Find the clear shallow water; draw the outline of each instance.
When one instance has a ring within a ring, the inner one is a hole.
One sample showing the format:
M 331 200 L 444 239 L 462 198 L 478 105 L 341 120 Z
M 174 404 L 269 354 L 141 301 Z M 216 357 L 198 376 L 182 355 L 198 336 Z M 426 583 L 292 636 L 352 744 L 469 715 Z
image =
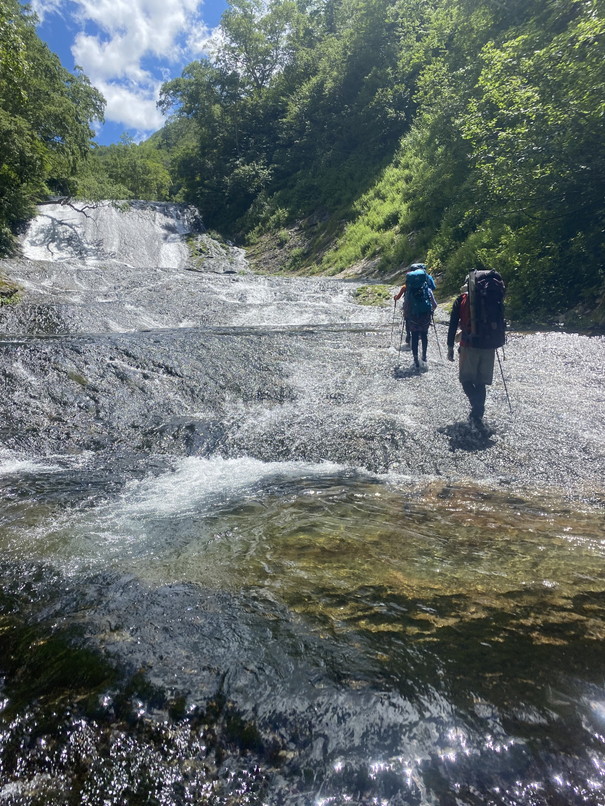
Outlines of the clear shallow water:
M 28 608 L 50 633 L 76 630 L 120 667 L 143 671 L 156 693 L 131 694 L 121 764 L 94 791 L 92 802 L 123 803 L 125 779 L 143 791 L 155 774 L 169 803 L 185 803 L 209 786 L 211 802 L 274 803 L 374 803 L 492 802 L 501 803 L 598 803 L 605 782 L 601 775 L 605 689 L 602 684 L 605 593 L 603 512 L 592 506 L 572 510 L 542 496 L 436 481 L 415 482 L 397 475 L 378 476 L 333 465 L 190 458 L 168 463 L 160 458 L 152 475 L 109 479 L 95 464 L 8 467 L 0 482 L 5 503 L 0 531 L 5 583 L 14 597 L 30 584 L 44 591 L 41 603 L 30 595 Z M 41 705 L 47 727 L 51 701 L 55 723 L 46 742 L 54 746 L 61 734 L 85 735 L 96 764 L 116 765 L 116 704 L 122 687 L 95 699 L 94 720 L 81 702 L 62 714 L 63 689 Z M 57 776 L 66 775 L 81 797 L 84 784 L 70 777 L 81 762 L 82 748 L 70 741 L 44 763 L 49 779 L 36 785 L 50 803 Z M 15 721 L 8 696 L 12 740 L 41 714 L 30 703 Z M 230 751 L 234 777 L 221 782 L 217 733 Z M 20 767 L 31 775 L 41 762 L 21 745 Z M 46 569 L 47 582 L 28 582 L 23 569 Z M 175 721 L 169 705 L 185 693 L 183 715 Z M 223 710 L 209 718 L 220 691 Z M 25 797 L 27 773 L 14 791 Z M 197 771 L 191 779 L 182 774 L 189 764 Z M 135 775 L 134 757 L 145 757 Z M 101 747 L 113 748 L 105 760 Z M 210 752 L 208 733 L 217 744 Z
M 0 347 L 0 575 L 0 804 L 255 804 L 408 804 L 549 806 L 604 803 L 605 708 L 603 634 L 605 598 L 603 493 L 605 341 L 566 334 L 510 334 L 504 366 L 513 412 L 498 377 L 489 392 L 486 435 L 471 430 L 454 367 L 440 357 L 434 336 L 444 345 L 446 314 L 438 310 L 436 334 L 431 332 L 428 371 L 417 374 L 406 351 L 399 352 L 391 309 L 359 308 L 352 300 L 353 284 L 330 280 L 267 278 L 190 271 L 177 237 L 180 227 L 139 209 L 135 232 L 119 229 L 129 248 L 94 241 L 113 218 L 66 242 L 64 226 L 38 222 L 33 246 L 59 261 L 21 260 L 8 267 L 24 288 L 24 301 L 3 311 Z M 139 266 L 131 256 L 142 239 L 180 249 L 178 262 Z
M 0 471 L 0 483 L 5 489 L 1 548 L 5 557 L 42 559 L 74 565 L 77 570 L 90 570 L 110 563 L 124 569 L 131 562 L 139 575 L 160 583 L 183 581 L 211 585 L 220 573 L 220 586 L 255 584 L 256 574 L 269 578 L 275 573 L 283 586 L 289 568 L 299 583 L 314 571 L 322 585 L 344 574 L 349 586 L 383 582 L 392 574 L 394 583 L 410 574 L 408 591 L 460 593 L 471 588 L 499 595 L 514 587 L 532 584 L 569 594 L 605 578 L 601 568 L 605 553 L 605 516 L 597 506 L 568 506 L 535 492 L 523 495 L 502 489 L 389 474 L 377 475 L 332 463 L 263 462 L 255 459 L 189 458 L 169 461 L 159 456 L 156 471 L 139 479 L 108 477 L 105 471 L 64 459 L 48 464 L 8 459 Z M 34 500 L 23 492 L 30 484 Z M 106 499 L 118 487 L 118 494 Z

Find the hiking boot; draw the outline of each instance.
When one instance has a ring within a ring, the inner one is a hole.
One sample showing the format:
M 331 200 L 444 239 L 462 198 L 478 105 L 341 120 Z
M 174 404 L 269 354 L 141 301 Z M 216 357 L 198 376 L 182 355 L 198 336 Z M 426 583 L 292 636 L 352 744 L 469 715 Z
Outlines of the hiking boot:
M 425 354 L 423 354 L 422 359 L 423 362 L 426 363 L 427 363 L 427 355 Z
M 469 416 L 469 424 L 474 427 L 478 430 L 484 432 L 486 428 L 483 422 L 482 417 L 471 413 Z
M 416 369 L 420 369 L 420 365 L 419 361 L 417 357 L 414 357 L 414 365 Z

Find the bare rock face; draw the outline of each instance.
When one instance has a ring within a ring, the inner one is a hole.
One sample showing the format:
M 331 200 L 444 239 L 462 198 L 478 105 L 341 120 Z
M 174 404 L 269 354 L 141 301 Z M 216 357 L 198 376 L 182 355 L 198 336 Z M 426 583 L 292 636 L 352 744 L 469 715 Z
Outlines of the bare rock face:
M 186 266 L 190 270 L 202 272 L 209 272 L 221 274 L 242 274 L 249 271 L 245 251 L 241 249 L 215 239 L 202 232 L 189 238 L 189 259 Z

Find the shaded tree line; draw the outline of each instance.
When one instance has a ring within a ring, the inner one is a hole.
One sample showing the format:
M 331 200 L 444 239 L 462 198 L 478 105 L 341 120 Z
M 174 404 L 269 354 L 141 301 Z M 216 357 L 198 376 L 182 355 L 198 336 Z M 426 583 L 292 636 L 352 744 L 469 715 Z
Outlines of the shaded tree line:
M 81 198 L 94 201 L 103 200 L 131 200 L 135 199 L 159 201 L 172 200 L 176 194 L 170 168 L 170 158 L 155 148 L 153 138 L 139 145 L 128 135 L 124 134 L 118 143 L 107 146 L 94 146 L 87 159 L 80 167 L 77 182 L 77 195 Z

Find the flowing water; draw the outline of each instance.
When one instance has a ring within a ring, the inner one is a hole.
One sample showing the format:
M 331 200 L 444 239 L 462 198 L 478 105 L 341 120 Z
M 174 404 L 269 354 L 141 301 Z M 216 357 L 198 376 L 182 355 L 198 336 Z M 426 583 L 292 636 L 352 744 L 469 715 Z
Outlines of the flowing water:
M 362 307 L 353 300 L 354 283 L 337 280 L 252 276 L 241 253 L 195 232 L 195 218 L 178 206 L 138 204 L 128 211 L 45 205 L 23 240 L 24 257 L 2 267 L 23 289 L 19 303 L 1 308 L 0 537 L 0 804 L 226 804 L 552 805 L 605 803 L 605 545 L 604 484 L 604 338 L 558 333 L 512 334 L 488 397 L 486 434 L 472 430 L 454 366 L 444 360 L 447 315 L 440 308 L 430 342 L 428 371 L 414 372 L 391 308 Z

